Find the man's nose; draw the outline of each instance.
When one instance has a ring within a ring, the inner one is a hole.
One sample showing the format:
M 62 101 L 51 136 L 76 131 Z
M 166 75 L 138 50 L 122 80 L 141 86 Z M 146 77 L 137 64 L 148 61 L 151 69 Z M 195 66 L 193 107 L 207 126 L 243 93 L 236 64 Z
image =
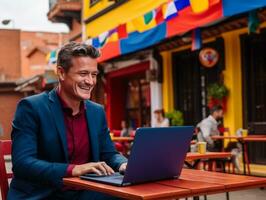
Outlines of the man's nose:
M 89 84 L 93 84 L 93 78 L 91 74 L 88 74 L 85 79 L 85 83 Z

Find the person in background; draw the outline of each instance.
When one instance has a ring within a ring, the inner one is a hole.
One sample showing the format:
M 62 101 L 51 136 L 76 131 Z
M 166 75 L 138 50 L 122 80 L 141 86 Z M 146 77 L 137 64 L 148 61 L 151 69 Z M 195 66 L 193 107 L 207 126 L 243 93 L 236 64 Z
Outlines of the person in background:
M 129 137 L 132 135 L 130 135 L 132 130 L 129 126 L 128 122 L 124 120 L 122 120 L 121 123 L 121 129 L 122 127 L 121 134 L 119 134 L 123 137 Z
M 206 142 L 207 144 L 207 151 L 221 151 L 222 146 L 222 142 L 220 140 L 216 141 L 212 140 L 211 136 L 215 136 L 220 135 L 218 128 L 220 122 L 223 118 L 223 114 L 224 115 L 222 106 L 218 105 L 217 106 L 213 106 L 210 110 L 210 115 L 206 118 L 201 121 L 197 126 L 197 127 L 199 130 L 198 135 L 197 133 L 197 138 L 199 142 Z
M 154 111 L 155 119 L 154 127 L 169 127 L 169 119 L 165 117 L 165 113 L 163 109 L 158 109 Z
M 210 115 L 206 118 L 201 121 L 197 126 L 198 130 L 197 138 L 199 142 L 206 142 L 207 144 L 207 151 L 214 152 L 220 152 L 222 149 L 222 144 L 223 146 L 222 140 L 212 140 L 211 136 L 215 136 L 220 135 L 220 133 L 218 127 L 222 120 L 224 115 L 223 108 L 220 104 L 216 106 L 212 107 L 210 111 Z M 232 153 L 232 161 L 237 171 L 240 171 L 239 163 L 238 159 L 240 150 L 238 148 L 235 142 L 230 142 L 225 150 Z

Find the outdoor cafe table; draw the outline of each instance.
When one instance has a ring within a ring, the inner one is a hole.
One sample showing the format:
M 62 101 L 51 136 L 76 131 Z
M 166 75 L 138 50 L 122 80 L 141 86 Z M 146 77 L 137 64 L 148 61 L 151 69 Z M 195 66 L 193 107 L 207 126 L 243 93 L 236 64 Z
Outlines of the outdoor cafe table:
M 69 186 L 75 187 L 81 189 L 90 190 L 104 193 L 118 197 L 126 199 L 138 200 L 153 199 L 155 200 L 162 199 L 181 198 L 205 195 L 221 193 L 232 191 L 248 189 L 253 188 L 266 187 L 266 178 L 238 175 L 220 173 L 216 172 L 212 172 L 188 169 L 183 169 L 180 178 L 176 179 L 159 181 L 124 187 L 120 187 L 103 184 L 85 180 L 81 180 L 81 179 L 77 177 L 71 178 L 63 178 L 64 185 Z
M 134 137 L 117 137 L 115 136 L 111 138 L 113 142 L 130 142 L 134 141 Z
M 264 135 L 257 135 L 239 136 L 212 136 L 211 138 L 214 140 L 234 139 L 238 140 L 238 141 L 242 146 L 242 151 L 243 167 L 243 171 L 245 175 L 246 173 L 246 164 L 247 166 L 249 176 L 250 174 L 250 169 L 248 161 L 247 147 L 246 144 L 248 142 L 266 142 L 266 134 Z M 246 163 L 247 160 L 247 165 Z
M 193 153 L 187 153 L 185 161 L 186 166 L 187 166 L 192 169 L 195 169 L 200 161 L 204 160 L 217 159 L 230 159 L 232 156 L 231 152 L 207 152 L 204 154 L 196 153 L 197 152 Z M 189 163 L 191 162 L 195 162 L 193 164 Z

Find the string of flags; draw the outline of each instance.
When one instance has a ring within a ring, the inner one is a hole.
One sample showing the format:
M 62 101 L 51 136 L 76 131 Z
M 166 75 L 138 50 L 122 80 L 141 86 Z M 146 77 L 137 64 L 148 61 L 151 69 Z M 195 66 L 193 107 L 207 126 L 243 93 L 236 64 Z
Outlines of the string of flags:
M 117 27 L 113 29 L 100 34 L 98 37 L 93 38 L 89 38 L 85 43 L 95 46 L 96 48 L 100 48 L 104 46 L 107 42 L 120 40 L 121 39 L 127 38 L 128 34 L 134 30 L 140 33 L 151 29 L 157 26 L 165 21 L 168 21 L 178 16 L 178 12 L 191 5 L 194 13 L 201 13 L 205 11 L 209 8 L 209 0 L 169 0 L 168 2 L 161 5 L 157 8 L 150 11 L 146 13 L 142 16 L 136 18 L 124 24 L 121 24 Z M 219 1 L 221 0 L 216 0 Z
M 249 33 L 258 32 L 260 23 L 258 15 L 258 9 L 266 6 L 265 0 L 253 0 L 257 3 L 243 3 L 243 0 L 168 0 L 156 8 L 147 12 L 142 15 L 130 20 L 126 23 L 120 24 L 116 27 L 100 34 L 96 37 L 90 38 L 84 42 L 101 49 L 103 55 L 99 58 L 99 62 L 121 55 L 129 53 L 152 46 L 163 40 L 192 30 L 191 39 L 192 43 L 191 50 L 199 50 L 202 46 L 202 41 L 200 27 L 207 25 L 227 17 L 246 12 L 248 13 L 248 23 Z M 55 63 L 56 59 L 56 53 L 52 52 L 47 57 L 48 63 Z

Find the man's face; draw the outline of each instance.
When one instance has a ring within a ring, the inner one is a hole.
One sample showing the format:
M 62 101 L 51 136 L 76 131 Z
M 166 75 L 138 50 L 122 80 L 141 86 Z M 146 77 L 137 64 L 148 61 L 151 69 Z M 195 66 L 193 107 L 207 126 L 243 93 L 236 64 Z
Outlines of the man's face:
M 97 66 L 97 60 L 90 57 L 76 57 L 72 58 L 72 66 L 70 67 L 68 72 L 61 68 L 59 70 L 59 74 L 61 82 L 60 83 L 62 88 L 68 96 L 74 100 L 79 101 L 85 100 L 90 98 L 91 97 L 91 93 L 93 89 L 96 84 L 98 71 Z
M 214 116 L 216 120 L 222 120 L 224 116 L 223 110 L 219 110 L 214 112 L 215 116 Z

